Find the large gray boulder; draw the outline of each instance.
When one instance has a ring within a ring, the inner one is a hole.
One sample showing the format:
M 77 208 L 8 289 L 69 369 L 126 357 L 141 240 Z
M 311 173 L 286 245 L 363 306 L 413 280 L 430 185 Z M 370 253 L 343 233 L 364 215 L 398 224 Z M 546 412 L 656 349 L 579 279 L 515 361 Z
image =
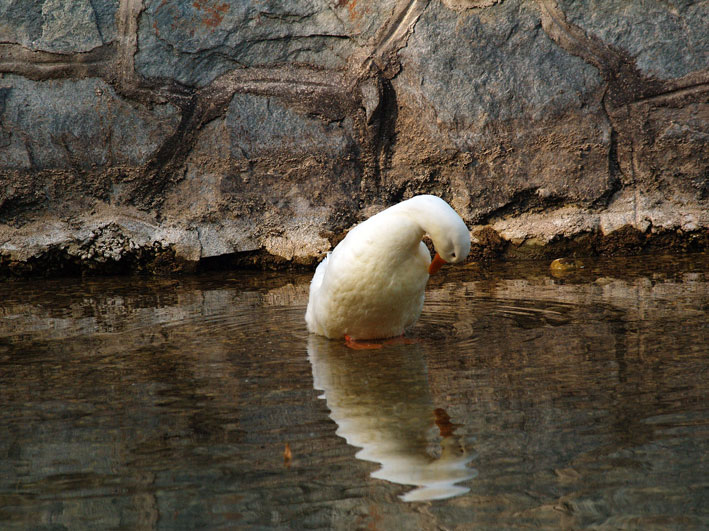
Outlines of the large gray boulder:
M 452 203 L 471 227 L 474 257 L 549 257 L 561 253 L 618 253 L 647 249 L 698 250 L 709 247 L 709 32 L 709 2 L 530 0 L 359 1 L 123 0 L 33 0 L 0 2 L 0 269 L 5 272 L 174 270 L 218 263 L 269 266 L 316 263 L 354 223 L 395 202 L 418 193 L 436 193 Z

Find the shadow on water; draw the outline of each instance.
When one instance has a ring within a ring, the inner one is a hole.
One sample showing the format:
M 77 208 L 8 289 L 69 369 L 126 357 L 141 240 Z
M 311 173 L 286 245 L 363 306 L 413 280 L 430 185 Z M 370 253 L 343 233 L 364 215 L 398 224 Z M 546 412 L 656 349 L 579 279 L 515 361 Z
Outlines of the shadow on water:
M 448 269 L 430 282 L 424 313 L 410 335 L 417 341 L 373 351 L 350 351 L 338 342 L 308 336 L 303 320 L 309 276 L 248 273 L 209 275 L 176 280 L 106 279 L 0 283 L 0 529 L 266 528 L 387 529 L 455 527 L 485 529 L 524 527 L 694 529 L 709 527 L 709 467 L 709 269 L 705 256 L 678 262 L 596 262 L 558 279 L 531 264 L 490 271 L 469 266 Z

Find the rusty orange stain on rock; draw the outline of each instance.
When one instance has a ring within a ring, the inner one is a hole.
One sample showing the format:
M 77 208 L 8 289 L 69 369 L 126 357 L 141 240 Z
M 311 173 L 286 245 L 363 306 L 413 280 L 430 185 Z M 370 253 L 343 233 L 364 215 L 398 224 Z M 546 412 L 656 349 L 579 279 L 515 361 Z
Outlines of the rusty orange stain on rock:
M 357 0 L 338 0 L 337 7 L 342 7 L 347 6 L 349 13 L 351 19 L 357 18 L 355 10 L 357 4 Z
M 229 5 L 225 3 L 210 5 L 213 3 L 208 0 L 194 0 L 193 5 L 195 9 L 204 13 L 201 22 L 205 25 L 211 28 L 217 27 L 222 21 L 226 13 L 229 9 Z

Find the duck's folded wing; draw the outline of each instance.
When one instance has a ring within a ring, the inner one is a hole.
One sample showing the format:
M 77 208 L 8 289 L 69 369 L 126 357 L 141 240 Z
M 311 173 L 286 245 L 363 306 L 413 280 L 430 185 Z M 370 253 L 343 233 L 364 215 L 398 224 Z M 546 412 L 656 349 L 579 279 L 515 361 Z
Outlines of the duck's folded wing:
M 310 291 L 311 295 L 319 290 L 322 284 L 328 265 L 329 258 L 331 253 L 329 251 L 325 258 L 321 261 L 316 270 L 311 281 Z

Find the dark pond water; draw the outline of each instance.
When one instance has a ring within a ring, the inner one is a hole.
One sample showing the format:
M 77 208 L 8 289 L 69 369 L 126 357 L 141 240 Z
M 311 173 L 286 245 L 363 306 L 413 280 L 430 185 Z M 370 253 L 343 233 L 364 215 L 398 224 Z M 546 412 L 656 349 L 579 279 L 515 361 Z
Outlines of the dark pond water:
M 409 336 L 415 340 L 374 351 L 351 351 L 339 342 L 308 336 L 303 322 L 309 276 L 234 272 L 160 281 L 130 278 L 0 283 L 0 529 L 177 529 L 220 528 L 302 529 L 581 528 L 699 529 L 709 527 L 709 262 L 705 255 L 675 260 L 647 257 L 623 261 L 589 262 L 581 272 L 554 278 L 545 263 L 497 269 L 447 268 L 430 282 L 424 315 Z

